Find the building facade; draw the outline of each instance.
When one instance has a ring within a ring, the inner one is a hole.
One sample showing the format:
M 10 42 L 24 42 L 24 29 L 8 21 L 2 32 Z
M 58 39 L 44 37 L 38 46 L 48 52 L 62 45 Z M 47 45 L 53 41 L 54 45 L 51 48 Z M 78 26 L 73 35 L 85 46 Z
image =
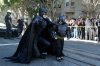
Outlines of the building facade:
M 61 13 L 65 15 L 67 17 L 65 18 L 71 19 L 72 18 L 76 18 L 76 19 L 80 17 L 86 18 L 87 16 L 86 7 L 85 7 L 78 2 L 76 1 L 78 0 L 63 0 L 62 5 L 61 3 L 61 7 L 58 8 L 57 13 Z M 100 5 L 98 5 L 96 9 L 94 15 L 93 13 L 93 17 L 96 17 L 97 14 L 100 14 Z

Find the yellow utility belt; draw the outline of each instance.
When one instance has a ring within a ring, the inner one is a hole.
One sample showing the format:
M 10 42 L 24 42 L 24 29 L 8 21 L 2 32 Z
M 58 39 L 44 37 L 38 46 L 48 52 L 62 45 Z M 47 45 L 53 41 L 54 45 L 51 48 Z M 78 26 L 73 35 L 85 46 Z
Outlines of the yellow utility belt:
M 57 35 L 57 39 L 64 39 L 64 37 L 58 36 Z

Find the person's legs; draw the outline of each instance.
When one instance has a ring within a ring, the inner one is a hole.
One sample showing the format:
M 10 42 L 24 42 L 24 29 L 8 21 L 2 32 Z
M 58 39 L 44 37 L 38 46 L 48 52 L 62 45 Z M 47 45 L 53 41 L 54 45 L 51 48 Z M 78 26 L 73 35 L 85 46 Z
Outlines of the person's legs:
M 92 31 L 90 27 L 89 29 L 89 33 L 88 31 L 89 36 L 89 40 L 93 39 L 92 38 Z
M 83 38 L 83 29 L 82 31 L 82 40 Z
M 60 58 L 61 56 L 61 40 L 59 39 L 57 39 L 56 48 L 56 60 L 59 61 L 62 59 Z
M 50 45 L 50 42 L 45 39 L 41 37 L 40 37 L 38 41 L 38 48 L 41 54 L 41 58 L 46 59 L 46 52 L 47 52 Z
M 78 38 L 78 31 L 76 27 L 76 38 Z
M 62 60 L 64 56 L 65 56 L 63 52 L 64 43 L 64 39 L 61 39 L 61 56 L 60 56 Z
M 95 33 L 93 28 L 93 41 L 95 37 Z
M 71 38 L 74 38 L 74 28 L 71 28 Z
M 11 26 L 10 27 L 9 25 L 8 30 L 9 39 L 11 39 L 12 35 Z
M 89 40 L 89 29 L 88 28 L 86 33 L 87 35 L 87 40 Z
M 70 39 L 70 31 L 68 31 L 67 34 L 68 35 L 67 38 Z
M 43 52 L 46 52 L 50 45 L 50 42 L 45 39 L 41 37 L 40 37 L 38 42 L 38 46 L 40 50 L 41 54 Z
M 23 36 L 23 32 L 22 34 L 23 30 L 23 26 L 20 26 L 20 35 Z
M 83 30 L 83 39 L 85 39 L 85 30 Z
M 100 29 L 98 29 L 98 42 L 100 42 Z
M 95 29 L 92 29 L 92 37 L 93 41 L 95 37 L 94 30 Z
M 76 32 L 75 31 L 76 31 L 74 27 L 74 38 L 76 37 Z
M 7 39 L 8 35 L 8 29 L 6 29 L 5 37 L 3 38 Z
M 74 28 L 74 38 L 78 38 L 77 28 Z
M 12 33 L 13 32 L 9 31 L 9 39 L 13 38 L 12 37 Z
M 80 30 L 81 29 L 77 28 L 78 34 L 79 39 L 80 37 Z
M 6 29 L 5 38 L 4 36 L 5 39 L 9 38 L 9 33 L 10 35 L 9 30 L 9 26 L 7 26 Z

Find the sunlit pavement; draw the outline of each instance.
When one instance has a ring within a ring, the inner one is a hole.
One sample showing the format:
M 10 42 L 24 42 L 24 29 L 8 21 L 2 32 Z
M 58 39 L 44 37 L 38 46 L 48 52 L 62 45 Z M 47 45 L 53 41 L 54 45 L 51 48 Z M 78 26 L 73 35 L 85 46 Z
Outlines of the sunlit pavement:
M 61 65 L 66 66 L 91 66 L 85 63 L 81 63 L 84 62 L 88 62 L 87 61 L 82 60 L 86 58 L 82 57 L 81 57 L 76 54 L 76 55 L 71 53 L 71 54 L 65 51 L 67 51 L 67 48 L 69 52 L 71 49 L 72 48 L 74 48 L 74 51 L 79 52 L 79 49 L 81 50 L 85 50 L 84 51 L 89 49 L 92 50 L 88 52 L 91 52 L 93 50 L 95 53 L 97 51 L 97 53 L 100 51 L 99 48 L 97 41 L 85 40 L 70 38 L 72 39 L 67 40 L 67 38 L 65 38 L 65 49 L 64 47 L 65 53 L 68 57 L 67 57 L 61 62 L 57 62 L 55 58 L 55 56 L 49 56 L 48 54 L 47 59 L 38 59 L 40 58 L 36 59 L 33 59 L 31 63 L 29 64 L 23 64 L 17 63 L 13 63 L 4 59 L 1 58 L 9 56 L 13 55 L 13 54 L 16 50 L 19 42 L 21 38 L 22 37 L 16 37 L 18 38 L 14 38 L 14 40 L 7 39 L 1 38 L 0 39 L 0 51 L 1 49 L 0 54 L 0 66 L 63 66 Z M 68 58 L 69 56 L 76 59 L 76 60 Z M 78 61 L 77 60 L 77 59 L 82 61 L 83 62 Z M 78 51 L 76 50 L 77 48 L 78 50 Z M 90 62 L 88 60 L 89 64 Z M 91 45 L 94 44 L 96 45 Z M 71 47 L 70 49 L 68 48 Z M 96 51 L 94 51 L 95 49 Z M 84 54 L 86 54 L 85 52 Z M 94 63 L 94 60 L 93 61 Z
M 43 59 L 37 58 L 36 59 L 34 58 L 31 62 L 30 64 L 24 64 L 18 63 L 14 63 L 8 60 L 4 59 L 1 58 L 7 57 L 13 55 L 13 54 L 16 50 L 18 45 L 18 42 L 21 40 L 17 38 L 13 38 L 15 39 L 13 40 L 8 39 L 0 38 L 0 66 L 59 66 L 63 65 L 64 66 L 80 66 L 78 65 L 73 63 L 65 60 L 61 60 L 63 61 L 61 62 L 56 61 L 55 56 L 49 56 L 48 54 L 47 59 Z
M 74 38 L 70 38 L 69 40 L 66 38 L 63 39 L 66 41 L 79 41 L 86 42 L 95 43 L 99 43 L 97 41 L 91 40 L 83 40 Z

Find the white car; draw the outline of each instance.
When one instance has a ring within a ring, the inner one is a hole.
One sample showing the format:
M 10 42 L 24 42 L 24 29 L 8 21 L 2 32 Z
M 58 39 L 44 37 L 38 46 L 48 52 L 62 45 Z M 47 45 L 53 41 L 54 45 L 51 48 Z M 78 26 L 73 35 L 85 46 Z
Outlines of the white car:
M 4 37 L 6 32 L 6 25 L 4 23 L 0 23 L 0 37 Z M 17 26 L 16 28 L 13 24 L 12 31 L 12 37 L 18 37 L 18 31 Z

